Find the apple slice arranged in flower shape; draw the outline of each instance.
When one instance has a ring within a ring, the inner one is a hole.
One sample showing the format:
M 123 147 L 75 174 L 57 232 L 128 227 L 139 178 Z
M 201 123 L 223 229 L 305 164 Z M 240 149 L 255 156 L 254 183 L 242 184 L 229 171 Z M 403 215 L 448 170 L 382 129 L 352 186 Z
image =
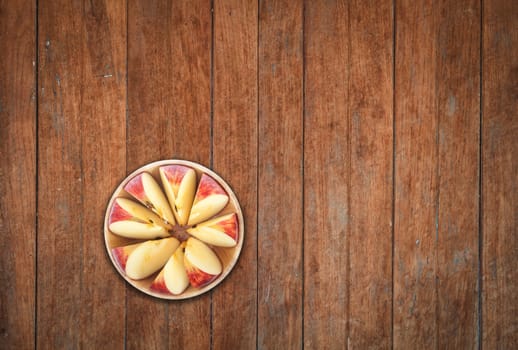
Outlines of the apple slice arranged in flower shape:
M 196 174 L 193 168 L 181 165 L 169 165 L 158 168 L 163 186 L 171 207 L 179 225 L 186 225 L 188 220 L 196 190 Z
M 174 253 L 151 285 L 150 288 L 155 291 L 162 293 L 167 293 L 175 295 L 182 294 L 189 284 L 189 281 L 184 263 L 184 249 L 186 244 L 184 241 Z
M 128 246 L 114 248 L 113 253 L 119 265 L 129 278 L 136 280 L 144 279 L 157 271 L 164 266 L 173 253 L 181 243 L 175 237 L 170 237 L 158 240 L 152 240 Z
M 195 238 L 191 237 L 186 242 L 185 248 L 184 263 L 189 281 L 193 287 L 198 288 L 205 286 L 217 278 L 222 273 L 222 264 L 218 257 L 211 248 L 209 248 L 206 244 Z
M 193 204 L 188 221 L 188 225 L 194 225 L 202 222 L 212 217 L 218 213 L 227 205 L 229 198 L 224 189 L 211 177 L 205 174 L 204 173 L 201 177 Z
M 217 217 L 208 221 L 203 222 L 194 226 L 187 230 L 188 233 L 204 242 L 214 246 L 225 247 L 232 247 L 236 246 L 238 239 L 238 222 L 236 213 L 232 213 L 223 216 Z
M 112 207 L 109 218 L 109 228 L 113 233 L 127 238 L 150 239 L 160 237 L 165 237 L 169 236 L 168 230 L 172 227 L 164 223 L 160 217 L 145 207 L 127 198 L 116 198 Z
M 152 210 L 168 223 L 174 225 L 175 221 L 173 213 L 165 196 L 160 187 L 152 175 L 146 172 L 142 172 L 129 181 L 128 183 L 124 188 L 125 190 L 144 205 Z

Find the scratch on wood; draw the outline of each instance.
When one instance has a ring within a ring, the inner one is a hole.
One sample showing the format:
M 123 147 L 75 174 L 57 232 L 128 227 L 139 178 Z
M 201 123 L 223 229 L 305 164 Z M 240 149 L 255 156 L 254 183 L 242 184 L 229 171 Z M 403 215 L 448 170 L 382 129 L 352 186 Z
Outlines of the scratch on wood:
M 451 95 L 450 94 L 448 101 L 447 115 L 451 117 L 455 114 L 456 108 L 456 100 L 455 96 Z

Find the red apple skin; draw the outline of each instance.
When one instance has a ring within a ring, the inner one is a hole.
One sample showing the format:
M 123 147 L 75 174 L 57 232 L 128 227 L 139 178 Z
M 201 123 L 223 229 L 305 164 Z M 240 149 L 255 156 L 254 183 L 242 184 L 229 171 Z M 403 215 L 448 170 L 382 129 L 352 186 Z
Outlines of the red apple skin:
M 160 168 L 163 169 L 163 170 L 166 177 L 170 183 L 178 184 L 178 186 L 185 175 L 191 168 L 185 166 L 177 165 L 170 165 L 168 166 L 164 166 Z
M 203 174 L 200 181 L 195 198 L 195 203 L 213 194 L 218 194 L 227 195 L 223 188 L 211 177 L 205 174 Z
M 128 259 L 129 256 L 124 249 L 126 247 L 118 247 L 112 249 L 112 254 L 115 260 L 124 272 L 125 271 L 126 263 Z
M 120 221 L 126 220 L 130 220 L 134 217 L 133 216 L 125 210 L 118 204 L 116 200 L 115 200 L 112 207 L 110 214 L 109 220 L 109 224 Z
M 187 275 L 190 283 L 193 287 L 198 288 L 202 287 L 210 283 L 215 280 L 218 276 L 219 275 L 212 275 L 204 272 L 196 268 L 192 267 L 192 269 L 186 268 Z
M 142 200 L 147 197 L 146 196 L 144 191 L 142 177 L 142 173 L 141 173 L 129 181 L 124 188 L 124 190 L 136 198 L 140 200 Z
M 159 275 L 153 282 L 150 287 L 151 290 L 161 293 L 166 294 L 171 294 L 169 290 L 167 289 L 163 275 L 164 275 L 162 270 Z
M 237 242 L 238 238 L 238 226 L 237 215 L 234 213 L 231 217 L 226 220 L 220 222 L 215 226 L 221 227 L 221 230 L 231 237 Z

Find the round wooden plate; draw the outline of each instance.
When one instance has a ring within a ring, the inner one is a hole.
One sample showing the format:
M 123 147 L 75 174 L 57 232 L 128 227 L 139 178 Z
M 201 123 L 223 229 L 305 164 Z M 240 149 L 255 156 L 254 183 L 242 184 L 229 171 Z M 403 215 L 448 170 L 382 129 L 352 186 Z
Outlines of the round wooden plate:
M 211 170 L 197 163 L 183 160 L 162 160 L 145 165 L 136 170 L 124 179 L 114 192 L 109 201 L 106 211 L 104 223 L 104 233 L 105 245 L 109 256 L 114 266 L 119 273 L 126 281 L 137 289 L 151 296 L 158 298 L 172 300 L 188 299 L 204 293 L 212 289 L 222 282 L 232 269 L 236 263 L 240 254 L 243 245 L 244 235 L 244 223 L 242 211 L 238 201 L 234 193 L 230 187 L 221 177 Z M 124 190 L 125 185 L 135 176 L 144 171 L 149 172 L 160 185 L 159 167 L 172 164 L 183 165 L 193 168 L 196 171 L 198 183 L 202 174 L 206 174 L 210 176 L 219 183 L 229 196 L 229 203 L 217 216 L 235 212 L 238 218 L 239 232 L 238 242 L 235 247 L 227 248 L 211 246 L 222 262 L 223 270 L 220 276 L 208 285 L 200 288 L 194 288 L 190 285 L 181 295 L 174 295 L 158 293 L 150 289 L 151 284 L 160 271 L 160 270 L 147 278 L 142 280 L 133 280 L 127 277 L 125 273 L 115 260 L 112 253 L 112 249 L 118 247 L 146 241 L 142 240 L 130 239 L 113 234 L 108 228 L 109 214 L 115 199 L 121 197 L 132 199 L 136 201 L 133 197 Z

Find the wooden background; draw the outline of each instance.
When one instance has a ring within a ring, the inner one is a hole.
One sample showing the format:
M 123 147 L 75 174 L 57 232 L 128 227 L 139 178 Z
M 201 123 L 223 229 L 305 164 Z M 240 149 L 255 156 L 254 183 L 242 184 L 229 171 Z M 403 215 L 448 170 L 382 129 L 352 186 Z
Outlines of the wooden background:
M 255 349 L 389 349 L 518 349 L 518 2 L 513 0 L 278 1 L 206 0 L 124 0 L 0 0 L 0 349 Z M 209 294 L 184 302 L 167 302 L 150 298 L 126 284 L 110 263 L 104 247 L 102 228 L 106 204 L 116 186 L 128 173 L 146 163 L 165 158 L 191 159 L 214 169 L 232 185 L 245 211 L 246 241 L 239 262 L 227 279 Z

